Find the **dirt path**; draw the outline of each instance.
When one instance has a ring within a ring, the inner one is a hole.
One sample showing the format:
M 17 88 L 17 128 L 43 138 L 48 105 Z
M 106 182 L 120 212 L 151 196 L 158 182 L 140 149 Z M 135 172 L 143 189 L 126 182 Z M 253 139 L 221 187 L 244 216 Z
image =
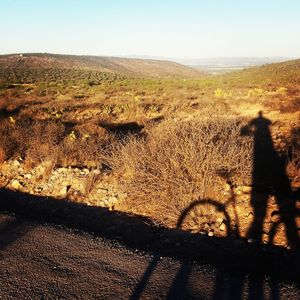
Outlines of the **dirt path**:
M 299 285 L 257 275 L 255 276 L 240 272 L 231 272 L 202 264 L 184 262 L 166 257 L 135 252 L 112 242 L 80 231 L 72 231 L 64 227 L 38 223 L 19 217 L 0 213 L 0 299 L 146 299 L 237 299 L 241 298 L 260 299 L 264 298 L 275 299 L 299 299 L 300 293 Z

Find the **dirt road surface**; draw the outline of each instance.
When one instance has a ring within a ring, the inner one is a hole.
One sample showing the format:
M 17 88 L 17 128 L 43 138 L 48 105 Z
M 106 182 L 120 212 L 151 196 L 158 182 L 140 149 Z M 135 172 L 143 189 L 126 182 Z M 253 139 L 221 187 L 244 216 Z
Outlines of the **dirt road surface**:
M 283 281 L 261 275 L 253 275 L 241 272 L 233 272 L 200 263 L 183 261 L 166 257 L 161 257 L 157 254 L 150 254 L 138 252 L 106 239 L 77 230 L 71 230 L 66 227 L 37 222 L 10 214 L 0 214 L 0 299 L 238 299 L 242 298 L 251 299 L 300 299 L 299 286 L 296 282 Z
M 48 197 L 36 196 L 0 188 L 0 299 L 151 299 L 300 299 L 300 266 L 299 251 L 291 251 L 271 245 L 253 245 L 238 237 L 230 236 L 223 238 L 191 234 L 182 230 L 157 227 L 148 218 L 119 212 Z

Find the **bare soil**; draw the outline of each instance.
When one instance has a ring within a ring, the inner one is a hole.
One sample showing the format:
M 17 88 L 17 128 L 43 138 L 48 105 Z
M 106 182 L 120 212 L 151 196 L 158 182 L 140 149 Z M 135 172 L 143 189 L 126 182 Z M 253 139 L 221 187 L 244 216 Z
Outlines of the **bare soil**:
M 242 240 L 202 237 L 198 234 L 193 235 L 177 230 L 169 230 L 165 228 L 156 228 L 148 219 L 70 203 L 1 190 L 1 210 L 10 213 L 0 214 L 0 299 L 224 299 L 247 299 L 251 297 L 255 299 L 269 298 L 274 299 L 298 299 L 300 295 L 299 253 L 273 246 L 269 248 L 251 245 Z

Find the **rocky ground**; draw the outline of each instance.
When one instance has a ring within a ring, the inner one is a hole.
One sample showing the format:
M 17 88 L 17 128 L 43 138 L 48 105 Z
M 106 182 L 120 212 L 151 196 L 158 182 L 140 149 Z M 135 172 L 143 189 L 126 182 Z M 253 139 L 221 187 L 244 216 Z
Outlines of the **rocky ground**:
M 115 187 L 108 178 L 108 174 L 97 169 L 92 170 L 85 168 L 59 168 L 53 169 L 47 162 L 36 167 L 36 168 L 26 171 L 23 163 L 21 159 L 6 161 L 0 168 L 0 180 L 1 187 L 7 187 L 16 190 L 33 194 L 34 195 L 51 196 L 60 199 L 68 199 L 74 202 L 83 202 L 88 205 L 94 205 L 103 207 L 107 207 L 111 209 L 126 197 L 126 193 L 122 192 Z
M 126 203 L 127 196 L 126 192 L 122 191 L 111 175 L 98 169 L 76 168 L 54 168 L 46 163 L 42 164 L 31 170 L 27 170 L 21 158 L 4 162 L 0 167 L 0 187 L 37 196 L 50 197 L 58 200 L 63 199 L 76 203 L 82 203 L 88 206 L 92 206 L 106 208 L 110 210 L 122 211 L 125 206 L 128 213 L 133 213 L 144 214 L 136 211 L 133 206 L 129 211 L 127 206 L 122 204 Z M 247 233 L 254 219 L 254 212 L 251 204 L 252 186 L 244 186 L 232 187 L 227 182 L 224 186 L 224 197 L 228 198 L 227 203 L 224 203 L 224 207 L 232 218 L 228 221 L 223 212 L 216 210 L 213 216 L 203 216 L 192 225 L 188 221 L 189 217 L 195 219 L 194 212 L 187 214 L 186 219 L 180 226 L 183 229 L 196 234 L 206 235 L 211 237 L 216 236 L 223 237 L 228 236 L 230 227 L 238 230 L 238 235 L 242 238 L 247 238 Z M 289 249 L 294 247 L 288 243 L 286 235 L 286 229 L 281 219 L 281 213 L 275 197 L 270 195 L 267 204 L 266 215 L 263 226 L 262 243 L 267 244 L 271 244 L 283 246 Z M 297 227 L 300 228 L 300 217 L 299 213 L 300 207 L 300 202 L 298 198 L 294 205 L 295 209 L 295 215 L 290 216 L 295 219 Z M 293 190 L 297 190 L 297 182 L 293 181 Z M 256 242 L 251 239 L 247 239 L 249 243 Z M 274 235 L 274 229 L 276 225 L 276 230 Z

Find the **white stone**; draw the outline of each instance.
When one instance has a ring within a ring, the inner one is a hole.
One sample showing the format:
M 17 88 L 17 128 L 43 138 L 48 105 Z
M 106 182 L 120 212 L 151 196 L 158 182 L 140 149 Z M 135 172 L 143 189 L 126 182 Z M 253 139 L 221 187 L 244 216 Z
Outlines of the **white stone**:
M 240 189 L 243 193 L 247 194 L 251 193 L 252 189 L 252 187 L 250 186 L 241 186 Z
M 18 167 L 19 165 L 20 167 L 20 162 L 18 160 L 14 160 L 13 163 L 13 165 Z
M 219 217 L 220 218 L 216 218 L 218 219 L 216 220 L 218 224 L 222 224 L 224 220 L 223 218 Z
M 223 223 L 222 223 L 219 228 L 221 231 L 225 231 L 226 229 L 226 225 Z
M 18 189 L 22 188 L 22 186 L 19 181 L 15 179 L 15 180 L 12 181 L 11 186 L 13 189 Z
M 32 175 L 30 174 L 25 174 L 24 178 L 25 176 L 25 178 L 30 180 L 31 178 L 32 180 Z
M 59 192 L 61 196 L 62 196 L 66 195 L 68 190 L 67 186 L 65 186 L 59 191 L 61 192 Z

